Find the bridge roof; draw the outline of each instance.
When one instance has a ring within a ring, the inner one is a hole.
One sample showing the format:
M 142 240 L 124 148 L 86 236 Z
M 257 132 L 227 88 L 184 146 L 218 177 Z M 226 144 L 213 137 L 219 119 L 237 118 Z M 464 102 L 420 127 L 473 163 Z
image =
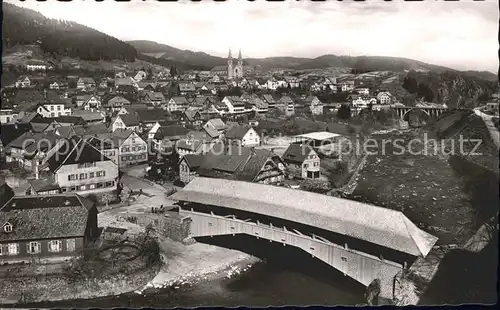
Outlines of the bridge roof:
M 197 177 L 182 189 L 169 197 L 175 200 L 225 207 L 270 216 L 317 227 L 337 233 L 346 235 L 416 256 L 426 256 L 436 242 L 438 238 L 421 230 L 406 217 L 402 212 L 345 199 L 282 187 L 239 181 L 220 179 Z

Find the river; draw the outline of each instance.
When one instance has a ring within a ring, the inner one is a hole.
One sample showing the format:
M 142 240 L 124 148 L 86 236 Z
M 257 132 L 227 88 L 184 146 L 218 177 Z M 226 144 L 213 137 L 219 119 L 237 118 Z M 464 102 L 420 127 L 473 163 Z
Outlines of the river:
M 144 296 L 135 293 L 85 300 L 74 300 L 18 305 L 24 307 L 70 308 L 95 307 L 105 308 L 116 307 L 129 307 L 133 308 L 150 307 L 175 307 L 220 306 L 230 307 L 244 305 L 248 306 L 317 305 L 354 305 L 363 303 L 363 296 L 366 290 L 363 286 L 316 259 L 297 249 L 249 237 L 242 236 L 237 238 L 213 238 L 210 243 L 234 248 L 238 248 L 238 244 L 244 244 L 246 249 L 261 257 L 263 261 L 254 265 L 246 271 L 230 278 L 224 277 L 225 273 L 218 277 L 175 289 L 168 288 L 145 292 Z

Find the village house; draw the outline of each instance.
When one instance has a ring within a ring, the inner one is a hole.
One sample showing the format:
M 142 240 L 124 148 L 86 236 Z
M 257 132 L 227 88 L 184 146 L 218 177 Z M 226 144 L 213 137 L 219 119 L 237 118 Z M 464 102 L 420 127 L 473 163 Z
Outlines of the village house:
M 31 81 L 28 76 L 21 76 L 15 83 L 15 87 L 18 88 L 26 88 L 31 87 Z
M 262 94 L 262 100 L 267 104 L 269 109 L 273 109 L 276 108 L 276 101 L 272 95 L 268 94 L 264 94 L 263 96 Z
M 290 116 L 294 114 L 295 114 L 295 102 L 288 96 L 282 96 L 275 105 L 276 109 L 280 110 L 281 112 L 285 113 L 286 116 Z
M 119 152 L 119 147 L 115 141 L 112 137 L 111 133 L 108 132 L 104 133 L 98 133 L 86 138 L 86 142 L 98 150 L 106 157 L 110 159 L 115 165 L 119 166 L 119 160 L 118 156 Z
M 284 79 L 287 84 L 290 88 L 298 88 L 300 86 L 299 79 L 297 77 L 291 76 L 288 76 L 284 77 Z
M 101 101 L 98 96 L 92 95 L 83 95 L 81 99 L 77 98 L 77 106 L 82 108 L 85 110 L 92 110 L 99 109 L 101 106 Z
M 217 94 L 217 90 L 215 85 L 214 84 L 206 83 L 200 89 L 200 93 L 209 93 L 213 95 Z
M 110 134 L 111 141 L 113 141 L 113 145 L 118 151 L 117 158 L 118 156 L 118 165 L 120 168 L 138 164 L 146 162 L 148 158 L 148 149 L 147 144 L 135 131 L 119 129 Z
M 287 149 L 284 153 L 282 157 L 284 162 L 289 166 L 300 170 L 298 177 L 303 178 L 307 178 L 314 179 L 320 177 L 320 159 L 318 155 L 311 146 L 307 144 L 303 144 L 293 143 Z
M 61 116 L 68 116 L 72 114 L 72 110 L 69 106 L 64 103 L 46 102 L 37 105 L 36 112 L 40 114 L 41 116 L 45 118 L 49 118 Z
M 180 94 L 184 96 L 185 95 L 196 92 L 196 88 L 194 84 L 192 83 L 188 83 L 182 82 L 178 84 L 178 89 Z
M 86 124 L 90 125 L 91 124 L 95 124 L 104 123 L 106 118 L 106 117 L 105 113 L 98 110 L 93 111 L 87 110 L 75 110 L 72 115 L 72 116 L 76 116 L 80 117 L 84 120 Z
M 387 105 L 391 104 L 392 100 L 392 95 L 388 92 L 379 92 L 377 95 L 377 102 L 383 105 Z
M 199 110 L 198 110 L 191 108 L 187 108 L 183 113 L 180 119 L 181 123 L 188 124 L 195 126 L 199 126 L 202 124 L 203 120 L 202 116 Z
M 182 112 L 187 109 L 189 105 L 189 101 L 183 96 L 175 96 L 170 99 L 167 104 L 167 111 L 172 112 L 176 111 L 180 111 Z
M 188 183 L 197 176 L 198 176 L 196 172 L 203 162 L 204 156 L 199 154 L 188 154 L 183 156 L 182 156 L 179 162 L 179 179 L 182 183 L 186 184 Z
M 244 147 L 260 146 L 260 138 L 257 132 L 250 126 L 242 125 L 244 126 L 238 125 L 234 125 L 229 127 L 226 132 L 224 136 L 226 140 L 226 143 L 240 145 Z
M 59 136 L 52 132 L 35 133 L 30 131 L 23 134 L 9 143 L 5 148 L 6 162 L 9 163 L 17 163 L 20 168 L 37 173 L 43 169 L 43 165 L 56 153 L 63 144 Z
M 322 86 L 321 86 L 323 90 L 327 90 L 329 91 L 336 92 L 337 90 L 337 79 L 334 77 L 325 77 L 325 78 L 322 83 Z
M 229 179 L 266 184 L 279 185 L 285 180 L 285 167 L 284 163 L 280 157 L 271 151 L 233 145 L 225 145 L 221 143 L 217 143 L 212 148 L 212 150 L 204 155 L 189 155 L 187 161 L 180 160 L 179 174 L 187 183 L 193 179 L 197 175 L 205 177 Z M 193 156 L 201 156 L 201 158 L 197 158 L 193 160 Z
M 228 110 L 228 113 L 233 114 L 238 114 L 245 113 L 246 111 L 245 107 L 245 103 L 240 97 L 236 96 L 227 96 L 223 98 L 222 103 L 225 104 Z
M 207 121 L 203 126 L 203 128 L 209 128 L 214 131 L 218 132 L 219 136 L 224 134 L 227 129 L 227 125 L 219 118 L 215 118 Z
M 134 77 L 133 79 L 137 82 L 139 82 L 146 78 L 147 76 L 146 72 L 142 71 L 141 69 Z
M 131 87 L 134 89 L 138 89 L 138 84 L 133 78 L 129 77 L 118 77 L 120 78 L 115 78 L 114 84 L 117 89 L 120 87 Z
M 203 130 L 201 131 L 192 131 L 187 134 L 185 138 L 178 140 L 175 145 L 177 154 L 181 157 L 188 154 L 204 154 L 210 151 L 213 146 L 218 140 L 217 138 L 213 138 L 209 135 Z
M 64 152 L 58 152 L 58 156 L 52 156 L 47 162 L 49 170 L 51 174 L 51 181 L 59 185 L 63 193 L 77 191 L 86 194 L 100 192 L 109 192 L 116 188 L 116 183 L 118 180 L 118 166 L 105 156 L 97 149 L 79 137 L 75 137 L 64 141 L 66 147 L 61 147 L 60 150 L 64 148 Z
M 140 122 L 138 116 L 134 114 L 125 114 L 123 115 L 117 115 L 113 122 L 112 123 L 111 128 L 112 132 L 113 132 L 120 129 L 128 129 L 132 131 L 138 132 L 139 130 Z
M 59 185 L 53 183 L 49 180 L 39 179 L 30 179 L 29 181 L 28 179 L 29 186 L 25 193 L 28 195 L 51 195 L 60 194 L 61 192 Z
M 346 80 L 348 81 L 343 81 L 337 84 L 337 91 L 342 92 L 349 92 L 354 90 L 355 85 L 354 81 L 350 80 Z
M 268 79 L 264 85 L 262 86 L 265 88 L 271 90 L 276 90 L 279 86 L 278 82 L 274 77 L 269 79 Z
M 370 95 L 369 90 L 369 88 L 363 87 L 359 87 L 354 90 L 358 93 L 358 94 L 363 95 L 369 96 Z
M 182 126 L 178 125 L 168 125 L 164 126 L 160 126 L 156 131 L 153 137 L 153 143 L 152 148 L 157 151 L 163 152 L 165 154 L 173 150 L 177 141 L 181 139 L 186 138 L 190 130 Z
M 308 96 L 305 100 L 304 102 L 307 106 L 312 115 L 322 115 L 323 113 L 323 103 L 315 96 Z
M 252 111 L 253 111 L 258 114 L 264 114 L 268 112 L 269 108 L 267 103 L 256 95 L 255 94 L 250 96 L 247 101 L 248 103 L 251 107 Z
M 15 120 L 18 114 L 13 111 L 13 109 L 0 109 L 0 124 L 5 124 L 9 123 L 14 120 Z
M 55 81 L 49 84 L 49 89 L 55 90 L 59 90 L 61 87 L 57 81 Z
M 45 63 L 37 62 L 29 62 L 26 66 L 27 71 L 43 71 L 47 70 L 47 66 Z
M 121 96 L 116 96 L 112 98 L 111 98 L 104 107 L 108 110 L 115 112 L 116 112 L 120 111 L 123 106 L 130 105 L 130 101 L 126 99 Z
M 143 100 L 142 102 L 148 105 L 156 106 L 160 106 L 164 104 L 165 104 L 166 101 L 164 95 L 160 92 L 147 92 L 143 98 Z
M 78 195 L 68 193 L 66 194 L 26 196 L 14 196 L 0 208 L 0 264 L 22 262 L 27 263 L 60 262 L 81 255 L 81 250 L 90 243 L 95 241 L 98 237 L 97 210 L 96 205 L 88 199 Z
M 77 89 L 81 89 L 94 88 L 96 87 L 96 83 L 94 79 L 89 77 L 82 77 L 77 80 Z

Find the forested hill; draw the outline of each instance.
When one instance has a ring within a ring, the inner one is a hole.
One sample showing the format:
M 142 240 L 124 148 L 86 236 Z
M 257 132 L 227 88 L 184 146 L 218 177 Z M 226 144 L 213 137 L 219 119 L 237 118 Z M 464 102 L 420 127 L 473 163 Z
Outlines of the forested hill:
M 128 44 L 94 29 L 72 22 L 50 19 L 35 11 L 23 8 L 7 3 L 2 3 L 3 15 L 3 23 L 2 32 L 3 36 L 2 43 L 4 49 L 17 45 L 39 44 L 43 51 L 50 57 L 65 56 L 89 60 L 110 60 L 115 59 L 129 61 L 134 61 L 137 55 L 136 49 Z

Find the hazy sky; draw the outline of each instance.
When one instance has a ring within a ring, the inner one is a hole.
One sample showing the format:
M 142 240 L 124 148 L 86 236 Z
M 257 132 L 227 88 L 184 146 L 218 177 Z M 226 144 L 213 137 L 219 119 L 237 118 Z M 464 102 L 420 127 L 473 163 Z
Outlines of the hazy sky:
M 291 1 L 271 3 L 260 0 L 255 1 L 231 0 L 221 3 L 206 0 L 196 3 L 185 0 L 175 3 L 134 0 L 130 3 L 102 2 L 75 0 L 68 3 L 52 1 L 43 2 L 27 1 L 7 1 L 18 5 L 36 10 L 48 17 L 74 21 L 96 29 L 123 40 L 150 40 L 184 49 L 206 52 L 213 55 L 226 56 L 230 46 L 235 54 L 241 46 L 243 57 L 293 56 L 300 57 L 315 57 L 325 54 L 348 55 L 369 55 L 407 57 L 430 63 L 447 66 L 462 70 L 488 70 L 496 73 L 498 69 L 498 36 L 499 6 L 497 0 L 444 2 L 431 0 L 414 3 L 400 1 L 384 2 L 380 0 L 371 0 L 364 2 L 345 1 L 341 2 L 331 0 L 324 3 L 305 1 Z

